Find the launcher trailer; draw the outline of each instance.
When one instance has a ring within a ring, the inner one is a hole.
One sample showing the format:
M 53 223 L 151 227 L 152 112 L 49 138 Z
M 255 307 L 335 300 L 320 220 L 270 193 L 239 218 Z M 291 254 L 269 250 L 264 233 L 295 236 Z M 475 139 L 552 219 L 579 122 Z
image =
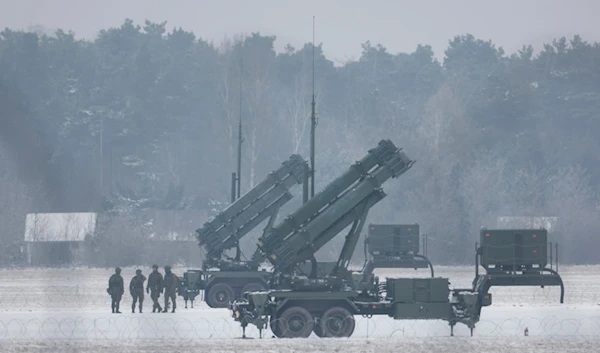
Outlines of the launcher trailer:
M 184 275 L 184 281 L 182 285 L 187 293 L 197 294 L 199 290 L 204 290 L 204 298 L 209 306 L 215 308 L 226 308 L 231 301 L 245 292 L 267 289 L 271 273 L 259 268 L 264 259 L 257 253 L 249 260 L 243 260 L 239 244 L 241 238 L 247 234 L 269 217 L 266 230 L 272 225 L 278 213 L 280 207 L 292 199 L 290 188 L 298 184 L 305 183 L 307 164 L 300 155 L 294 154 L 287 161 L 283 162 L 280 168 L 272 172 L 260 183 L 236 200 L 214 218 L 195 231 L 200 246 L 206 250 L 206 258 L 203 262 L 202 269 L 190 269 Z M 236 249 L 235 257 L 227 256 L 226 251 Z
M 479 276 L 477 267 L 473 288 L 450 290 L 448 278 L 388 278 L 382 283 L 371 273 L 351 273 L 347 268 L 370 208 L 386 196 L 380 186 L 389 179 L 398 177 L 408 170 L 414 163 L 389 140 L 384 140 L 364 158 L 282 222 L 259 239 L 259 249 L 275 268 L 270 290 L 246 293 L 230 305 L 234 320 L 241 323 L 244 338 L 248 324 L 256 325 L 262 338 L 262 332 L 268 325 L 276 337 L 305 338 L 314 333 L 320 337 L 350 337 L 355 329 L 354 315 L 385 315 L 397 320 L 444 320 L 449 323 L 452 335 L 455 324 L 461 323 L 473 330 L 480 317 L 482 307 L 491 305 L 491 294 L 487 292 L 491 286 L 528 285 L 562 285 L 557 271 L 547 269 L 545 230 L 519 231 L 491 230 L 483 234 L 477 256 L 488 273 Z M 327 276 L 318 276 L 314 253 L 349 225 L 351 225 L 336 265 Z M 313 269 L 309 276 L 295 276 L 289 269 L 306 260 L 311 260 Z M 496 269 L 489 265 L 500 265 Z

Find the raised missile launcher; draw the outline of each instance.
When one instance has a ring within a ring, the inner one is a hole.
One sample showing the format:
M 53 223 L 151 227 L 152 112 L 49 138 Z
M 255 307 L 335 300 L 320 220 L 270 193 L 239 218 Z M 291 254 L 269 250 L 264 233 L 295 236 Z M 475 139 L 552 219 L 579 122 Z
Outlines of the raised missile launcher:
M 259 239 L 258 248 L 273 265 L 276 273 L 282 274 L 289 273 L 293 267 L 309 259 L 314 265 L 309 277 L 316 277 L 314 253 L 352 223 L 349 238 L 360 233 L 369 209 L 386 196 L 380 186 L 389 179 L 398 177 L 412 166 L 413 162 L 389 140 L 382 140 L 376 148 L 370 150 L 364 158 L 354 164 L 341 176 L 328 185 L 320 192 Z M 338 272 L 347 267 L 351 253 L 349 248 L 342 250 L 342 254 L 332 272 Z M 356 245 L 355 241 L 347 245 L 353 251 Z
M 489 242 L 493 233 L 483 233 L 482 246 L 477 251 L 477 258 L 484 257 L 483 265 L 489 273 L 479 276 L 477 266 L 473 289 L 450 289 L 448 278 L 388 278 L 380 284 L 378 277 L 363 273 L 359 284 L 356 276 L 348 274 L 347 267 L 369 208 L 385 196 L 380 187 L 381 183 L 406 171 L 413 163 L 389 141 L 381 141 L 378 149 L 369 151 L 369 155 L 351 167 L 349 171 L 329 185 L 325 190 L 314 197 L 312 204 L 307 203 L 261 239 L 259 247 L 275 267 L 274 280 L 282 289 L 247 293 L 230 306 L 233 318 L 241 324 L 244 337 L 247 324 L 254 324 L 261 334 L 268 325 L 276 337 L 307 337 L 313 332 L 320 337 L 350 337 L 355 329 L 354 315 L 372 316 L 383 315 L 397 319 L 444 320 L 449 323 L 452 335 L 455 324 L 463 323 L 473 330 L 480 317 L 482 307 L 491 305 L 491 295 L 487 292 L 492 285 L 545 285 L 542 275 L 544 269 L 532 270 L 535 265 L 545 266 L 538 253 L 546 240 L 543 236 L 532 244 L 531 251 L 516 251 L 496 250 L 496 244 Z M 340 231 L 353 223 L 336 265 L 328 276 L 319 277 L 314 269 L 309 277 L 290 276 L 286 270 L 310 257 Z M 503 238 L 501 245 L 521 246 L 520 236 Z M 517 277 L 526 274 L 521 280 L 508 280 L 507 276 Z M 560 282 L 557 271 L 545 269 L 555 275 Z M 499 270 L 492 269 L 491 264 L 500 265 Z M 526 272 L 515 272 L 517 268 L 526 268 Z M 499 275 L 502 280 L 494 282 L 494 277 Z M 387 153 L 376 153 L 384 149 Z
M 303 183 L 306 163 L 302 157 L 295 154 L 282 164 L 280 168 L 272 172 L 260 183 L 236 200 L 214 218 L 195 231 L 200 246 L 206 249 L 207 256 L 203 264 L 202 270 L 191 270 L 190 275 L 183 277 L 196 279 L 195 283 L 184 283 L 186 288 L 203 289 L 205 294 L 204 298 L 210 307 L 227 307 L 230 301 L 247 291 L 253 291 L 266 289 L 268 285 L 268 279 L 271 274 L 265 270 L 258 270 L 263 259 L 259 256 L 254 256 L 250 261 L 242 261 L 239 245 L 240 239 L 265 220 L 270 217 L 266 230 L 273 224 L 279 209 L 293 197 L 289 190 L 292 186 Z M 234 258 L 228 257 L 224 252 L 236 248 L 236 254 Z

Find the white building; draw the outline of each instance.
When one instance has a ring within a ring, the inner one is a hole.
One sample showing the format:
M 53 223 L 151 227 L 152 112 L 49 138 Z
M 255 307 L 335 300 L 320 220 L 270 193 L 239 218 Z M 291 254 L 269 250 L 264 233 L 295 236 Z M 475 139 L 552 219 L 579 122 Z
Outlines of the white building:
M 24 240 L 26 245 L 27 261 L 29 265 L 59 265 L 77 263 L 82 263 L 85 255 L 85 245 L 94 235 L 97 223 L 97 213 L 35 213 L 26 215 Z

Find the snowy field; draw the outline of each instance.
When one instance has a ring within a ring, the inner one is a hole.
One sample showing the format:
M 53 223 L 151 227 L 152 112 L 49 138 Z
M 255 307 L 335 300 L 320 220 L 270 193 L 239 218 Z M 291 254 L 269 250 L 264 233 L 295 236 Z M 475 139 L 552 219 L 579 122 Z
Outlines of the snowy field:
M 151 300 L 146 296 L 144 313 L 131 314 L 131 297 L 126 293 L 121 304 L 122 314 L 110 314 L 110 298 L 105 290 L 113 269 L 33 269 L 0 271 L 0 352 L 267 352 L 450 352 L 600 352 L 600 266 L 563 267 L 559 269 L 565 284 L 565 304 L 559 304 L 559 287 L 524 287 L 492 288 L 493 305 L 482 309 L 482 320 L 477 324 L 474 337 L 470 337 L 468 329 L 463 325 L 455 326 L 455 337 L 450 337 L 447 323 L 440 321 L 399 321 L 386 317 L 356 318 L 356 329 L 351 339 L 320 339 L 312 336 L 305 340 L 285 339 L 273 339 L 270 331 L 265 332 L 265 338 L 258 340 L 258 332 L 251 326 L 246 334 L 254 339 L 241 340 L 241 327 L 231 318 L 228 309 L 211 309 L 198 299 L 194 308 L 185 309 L 183 300 L 178 296 L 178 313 L 151 313 Z M 470 287 L 474 274 L 474 268 L 436 267 L 436 275 L 449 278 L 453 287 Z M 383 281 L 386 276 L 425 277 L 429 273 L 425 270 L 376 271 Z M 127 284 L 134 274 L 135 268 L 124 268 L 122 273 Z M 185 269 L 174 268 L 174 273 L 181 274 Z M 524 337 L 524 328 L 529 329 L 529 337 Z M 149 275 L 150 268 L 143 268 L 144 274 Z

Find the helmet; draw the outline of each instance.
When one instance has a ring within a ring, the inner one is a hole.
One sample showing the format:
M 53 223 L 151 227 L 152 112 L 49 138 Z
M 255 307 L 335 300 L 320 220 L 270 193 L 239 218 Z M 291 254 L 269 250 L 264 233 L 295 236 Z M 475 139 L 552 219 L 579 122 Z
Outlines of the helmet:
M 117 274 L 121 272 L 121 268 L 120 267 L 116 267 L 115 269 L 115 273 L 117 273 Z
M 153 269 L 158 269 L 158 265 L 154 264 L 152 266 Z
M 138 275 L 142 273 L 142 270 L 141 269 L 137 269 L 136 271 L 136 275 L 137 273 Z

